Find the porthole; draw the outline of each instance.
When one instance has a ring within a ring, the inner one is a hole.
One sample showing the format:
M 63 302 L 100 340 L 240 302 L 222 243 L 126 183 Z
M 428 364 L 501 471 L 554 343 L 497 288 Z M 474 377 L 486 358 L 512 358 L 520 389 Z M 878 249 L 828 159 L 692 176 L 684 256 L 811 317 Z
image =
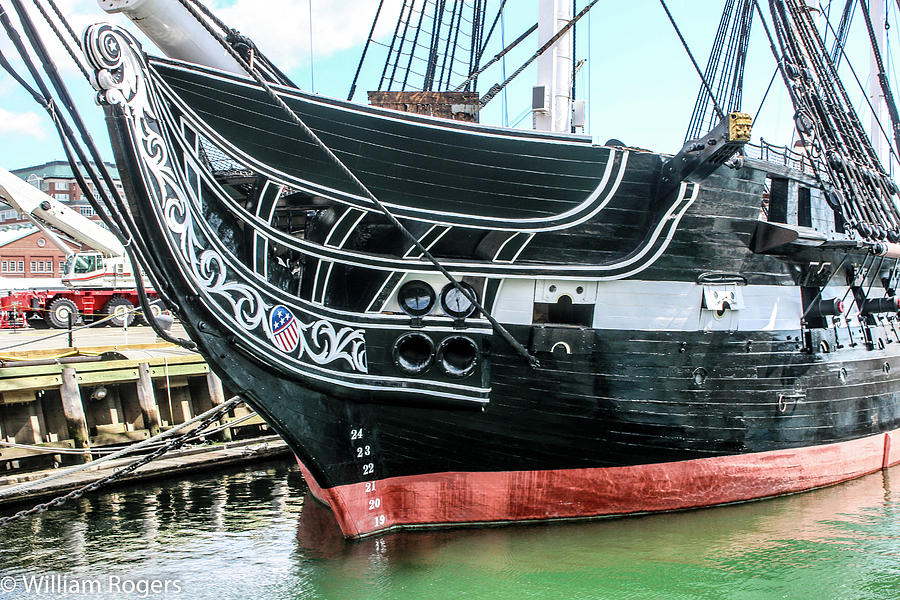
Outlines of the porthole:
M 846 383 L 848 379 L 848 373 L 846 369 L 845 368 L 841 368 L 839 372 L 839 379 L 842 383 L 846 384 Z
M 446 314 L 457 319 L 464 319 L 472 315 L 476 309 L 471 297 L 477 299 L 477 295 L 473 287 L 463 282 L 459 282 L 459 286 L 465 291 L 465 294 L 452 283 L 446 285 L 441 292 L 441 306 Z
M 423 281 L 417 280 L 406 282 L 398 292 L 397 299 L 401 309 L 406 314 L 413 317 L 421 317 L 430 313 L 434 307 L 436 302 L 436 295 L 434 290 L 431 285 Z
M 891 372 L 891 366 L 888 362 L 884 362 L 882 368 L 883 372 L 887 375 Z
M 394 363 L 400 370 L 409 375 L 418 375 L 423 373 L 431 367 L 435 357 L 435 349 L 433 341 L 427 336 L 420 333 L 412 332 L 400 336 L 394 343 L 392 354 Z
M 722 319 L 727 313 L 731 309 L 731 305 L 728 301 L 724 301 L 719 309 L 714 311 L 714 317 L 718 320 Z

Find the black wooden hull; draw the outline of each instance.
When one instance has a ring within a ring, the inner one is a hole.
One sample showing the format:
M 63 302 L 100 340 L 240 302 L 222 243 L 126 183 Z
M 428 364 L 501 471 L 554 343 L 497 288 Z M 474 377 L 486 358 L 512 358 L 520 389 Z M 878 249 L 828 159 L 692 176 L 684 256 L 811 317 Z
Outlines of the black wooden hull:
M 334 509 L 346 535 L 364 535 L 394 527 L 584 517 L 687 508 L 766 497 L 836 483 L 900 460 L 890 446 L 900 427 L 900 334 L 895 317 L 868 316 L 855 307 L 841 320 L 808 320 L 810 297 L 887 298 L 896 287 L 897 265 L 874 258 L 870 248 L 854 240 L 769 254 L 752 252 L 767 178 L 784 177 L 801 187 L 811 185 L 802 173 L 777 173 L 762 163 L 721 169 L 702 182 L 685 183 L 658 194 L 663 155 L 591 145 L 582 139 L 496 130 L 357 107 L 288 90 L 278 92 L 452 272 L 473 288 L 484 305 L 541 364 L 535 370 L 477 314 L 457 316 L 436 301 L 442 277 L 320 158 L 251 82 L 189 65 L 145 59 L 129 35 L 107 28 L 93 28 L 86 44 L 95 66 L 119 75 L 103 93 L 117 160 L 141 234 L 156 255 L 148 262 L 213 369 L 256 408 L 295 450 L 314 492 Z M 433 286 L 432 306 L 416 317 L 398 305 L 403 283 Z M 410 335 L 430 351 L 406 354 L 400 343 Z M 90 51 L 115 37 L 122 56 Z

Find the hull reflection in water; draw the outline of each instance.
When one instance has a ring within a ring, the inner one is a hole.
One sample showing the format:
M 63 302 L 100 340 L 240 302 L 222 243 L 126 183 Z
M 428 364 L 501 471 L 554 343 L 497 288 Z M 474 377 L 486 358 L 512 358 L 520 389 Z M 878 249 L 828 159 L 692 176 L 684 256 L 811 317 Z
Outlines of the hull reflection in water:
M 179 580 L 183 593 L 167 597 L 199 599 L 263 598 L 272 599 L 438 598 L 707 597 L 752 598 L 779 596 L 799 599 L 827 589 L 827 597 L 880 598 L 900 596 L 897 566 L 900 555 L 900 501 L 897 494 L 898 468 L 807 494 L 708 510 L 591 522 L 496 528 L 410 532 L 353 542 L 346 542 L 329 511 L 310 498 L 295 465 L 277 463 L 186 481 L 172 481 L 105 493 L 3 530 L 0 542 L 0 577 L 62 576 L 71 579 Z M 52 598 L 53 594 L 27 593 L 21 589 L 0 598 Z M 117 599 L 117 594 L 98 594 L 91 597 Z

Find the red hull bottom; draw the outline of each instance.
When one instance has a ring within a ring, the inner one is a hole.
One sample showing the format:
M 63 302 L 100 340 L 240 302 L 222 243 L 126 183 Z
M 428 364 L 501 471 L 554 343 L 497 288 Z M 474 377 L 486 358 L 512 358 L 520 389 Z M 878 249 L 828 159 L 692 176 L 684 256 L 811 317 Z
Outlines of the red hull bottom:
M 626 467 L 504 472 L 452 472 L 396 477 L 322 489 L 301 462 L 300 466 L 312 494 L 332 510 L 345 536 L 353 538 L 380 533 L 390 529 L 601 517 L 699 508 L 790 494 L 847 481 L 900 463 L 900 429 L 887 433 L 840 443 L 778 451 Z

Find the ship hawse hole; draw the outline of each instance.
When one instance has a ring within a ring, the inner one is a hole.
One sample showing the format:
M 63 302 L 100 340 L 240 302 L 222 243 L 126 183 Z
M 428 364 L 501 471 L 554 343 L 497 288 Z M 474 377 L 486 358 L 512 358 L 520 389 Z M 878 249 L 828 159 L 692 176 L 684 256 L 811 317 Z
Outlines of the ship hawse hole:
M 479 351 L 477 345 L 471 338 L 463 336 L 452 336 L 444 340 L 441 344 L 438 351 L 438 359 L 441 369 L 448 375 L 454 377 L 466 377 L 474 371 L 479 357 Z
M 398 338 L 394 345 L 393 352 L 393 358 L 396 365 L 405 373 L 413 375 L 424 373 L 431 365 L 435 355 L 434 344 L 430 338 L 420 333 L 408 333 Z
M 533 324 L 548 324 L 571 325 L 587 327 L 591 327 L 593 322 L 594 304 L 574 304 L 572 298 L 567 295 L 563 295 L 554 303 L 535 303 L 533 311 Z

